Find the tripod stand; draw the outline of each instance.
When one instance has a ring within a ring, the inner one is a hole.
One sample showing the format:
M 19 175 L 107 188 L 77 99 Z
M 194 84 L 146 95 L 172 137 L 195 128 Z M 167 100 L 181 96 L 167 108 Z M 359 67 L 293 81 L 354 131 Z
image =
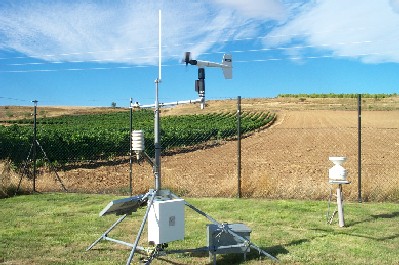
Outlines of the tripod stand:
M 39 147 L 40 148 L 45 158 L 49 165 L 51 170 L 55 173 L 57 179 L 60 183 L 64 191 L 67 191 L 60 178 L 57 172 L 51 163 L 46 154 L 43 148 L 40 144 L 37 139 L 37 105 L 38 101 L 37 100 L 33 100 L 34 106 L 34 116 L 33 139 L 27 158 L 22 169 L 22 173 L 16 190 L 15 194 L 17 194 L 20 188 L 23 176 L 26 171 L 31 154 L 32 154 L 33 166 L 33 192 L 36 192 L 36 167 L 37 147 Z
M 33 178 L 32 176 L 33 182 L 33 192 L 36 192 L 36 177 L 37 173 L 36 164 L 36 150 L 38 146 L 44 156 L 44 157 L 50 168 L 50 170 L 54 172 L 56 176 L 56 179 L 60 184 L 62 188 L 66 193 L 67 191 L 60 177 L 48 158 L 43 148 L 40 144 L 37 139 L 34 139 L 32 144 L 31 145 L 30 150 L 24 164 L 17 188 L 15 194 L 17 194 L 20 188 L 24 174 L 26 173 L 28 165 L 28 160 L 29 162 L 32 152 L 33 154 Z
M 150 190 L 147 194 L 141 195 L 111 202 L 103 210 L 99 216 L 115 213 L 117 215 L 123 215 L 96 240 L 85 250 L 87 251 L 91 249 L 103 239 L 127 246 L 132 249 L 125 265 L 130 265 L 137 250 L 146 252 L 148 255 L 143 264 L 150 264 L 155 258 L 169 254 L 186 253 L 208 252 L 214 264 L 216 264 L 216 254 L 223 253 L 233 253 L 231 249 L 235 250 L 240 249 L 239 253 L 244 253 L 244 258 L 246 253 L 251 249 L 257 250 L 260 256 L 262 254 L 274 261 L 278 261 L 277 259 L 250 241 L 249 238 L 242 235 L 238 232 L 232 229 L 232 226 L 226 223 L 220 223 L 212 217 L 184 200 L 184 205 L 195 211 L 197 213 L 205 217 L 215 226 L 218 233 L 215 238 L 229 238 L 233 239 L 233 243 L 230 242 L 224 245 L 212 244 L 203 247 L 191 249 L 173 250 L 167 251 L 168 243 L 160 243 L 151 248 L 146 248 L 138 245 L 151 210 L 155 202 L 168 200 L 170 201 L 177 200 L 181 200 L 179 197 L 168 190 Z M 108 234 L 129 215 L 137 211 L 138 208 L 143 207 L 146 202 L 147 204 L 145 213 L 134 243 L 130 243 L 109 237 Z

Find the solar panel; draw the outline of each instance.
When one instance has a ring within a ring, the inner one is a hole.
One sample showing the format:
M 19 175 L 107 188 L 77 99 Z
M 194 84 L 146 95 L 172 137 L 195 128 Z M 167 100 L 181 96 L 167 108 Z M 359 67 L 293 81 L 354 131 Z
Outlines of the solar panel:
M 144 195 L 137 195 L 139 196 L 135 196 L 127 198 L 115 200 L 111 201 L 99 214 L 99 216 L 102 216 L 110 214 L 122 215 L 125 214 L 131 214 L 132 212 L 136 212 L 138 208 L 142 207 L 147 201 L 147 198 L 144 198 Z

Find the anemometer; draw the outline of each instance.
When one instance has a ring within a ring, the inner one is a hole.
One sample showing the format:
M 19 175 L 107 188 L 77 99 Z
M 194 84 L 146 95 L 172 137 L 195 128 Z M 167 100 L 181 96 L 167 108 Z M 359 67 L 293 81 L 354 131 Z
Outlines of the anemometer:
M 201 109 L 204 109 L 205 105 L 205 67 L 217 67 L 222 68 L 223 74 L 225 79 L 232 79 L 232 58 L 231 54 L 224 54 L 222 61 L 222 63 L 218 63 L 206 61 L 196 60 L 191 59 L 191 52 L 186 52 L 183 61 L 186 65 L 190 64 L 198 67 L 198 78 L 195 82 L 195 90 L 198 94 L 201 104 Z

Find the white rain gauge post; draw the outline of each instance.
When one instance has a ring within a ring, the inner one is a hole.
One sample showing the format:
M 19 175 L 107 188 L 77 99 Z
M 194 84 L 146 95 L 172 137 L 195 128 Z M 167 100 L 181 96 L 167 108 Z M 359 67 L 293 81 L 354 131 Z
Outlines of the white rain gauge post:
M 140 106 L 142 108 L 154 108 L 154 136 L 155 158 L 151 159 L 144 151 L 144 133 L 140 130 L 132 131 L 132 149 L 135 153 L 138 161 L 142 156 L 152 165 L 155 182 L 155 188 L 144 194 L 123 199 L 112 201 L 100 212 L 100 216 L 111 214 L 121 215 L 117 221 L 86 249 L 91 250 L 100 240 L 108 240 L 132 248 L 126 264 L 130 264 L 137 249 L 147 254 L 146 264 L 150 264 L 153 259 L 166 254 L 194 252 L 208 252 L 216 265 L 216 254 L 227 253 L 241 253 L 246 254 L 251 248 L 276 262 L 277 259 L 258 247 L 250 241 L 250 229 L 242 224 L 234 224 L 220 223 L 210 216 L 174 194 L 170 190 L 162 189 L 161 184 L 161 151 L 160 140 L 159 107 L 193 103 L 201 103 L 201 108 L 205 107 L 205 74 L 204 67 L 218 67 L 222 68 L 225 78 L 230 79 L 232 75 L 232 55 L 224 55 L 222 63 L 215 63 L 190 59 L 190 53 L 186 53 L 184 63 L 198 66 L 198 80 L 196 80 L 196 89 L 200 99 L 180 101 L 168 103 L 159 103 L 158 96 L 159 84 L 161 80 L 161 12 L 159 10 L 159 70 L 158 77 L 155 81 L 155 104 Z M 185 235 L 185 222 L 184 209 L 185 205 L 206 218 L 212 223 L 208 226 L 208 246 L 194 249 L 172 250 L 166 250 L 168 243 L 178 240 L 183 240 Z M 134 242 L 130 243 L 109 237 L 108 234 L 129 215 L 146 206 L 146 211 Z M 148 242 L 151 247 L 143 247 L 138 245 L 146 223 L 148 230 Z
M 341 165 L 346 161 L 346 157 L 329 157 L 329 160 L 333 162 L 334 166 L 329 169 L 329 184 L 334 185 L 338 185 L 336 191 L 336 195 L 337 209 L 330 215 L 330 206 L 333 193 L 331 186 L 330 192 L 328 208 L 327 219 L 328 223 L 331 224 L 335 215 L 338 213 L 338 219 L 340 228 L 345 226 L 344 218 L 343 195 L 343 190 L 342 185 L 349 184 L 351 183 L 347 179 L 347 170 Z

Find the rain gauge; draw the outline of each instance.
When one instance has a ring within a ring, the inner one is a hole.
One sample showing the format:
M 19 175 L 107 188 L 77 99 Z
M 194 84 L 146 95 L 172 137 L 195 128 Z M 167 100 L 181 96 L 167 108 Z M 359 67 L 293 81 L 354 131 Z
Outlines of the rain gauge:
M 337 208 L 330 216 L 330 206 L 333 194 L 331 186 L 328 205 L 327 220 L 328 223 L 331 224 L 335 216 L 338 212 L 338 220 L 340 228 L 345 226 L 344 217 L 343 194 L 343 189 L 342 185 L 349 184 L 351 183 L 347 179 L 347 170 L 341 165 L 346 161 L 346 157 L 336 157 L 329 157 L 329 160 L 335 165 L 329 169 L 329 184 L 334 185 L 338 185 L 336 192 L 336 196 Z

